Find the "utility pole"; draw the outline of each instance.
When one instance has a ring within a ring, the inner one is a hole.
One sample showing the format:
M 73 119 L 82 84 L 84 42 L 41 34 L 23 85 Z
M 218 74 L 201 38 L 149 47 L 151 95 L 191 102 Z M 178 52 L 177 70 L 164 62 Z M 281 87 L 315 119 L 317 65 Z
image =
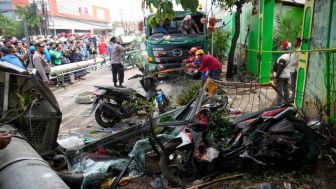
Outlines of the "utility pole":
M 44 20 L 44 34 L 47 35 L 49 34 L 49 28 L 50 30 L 49 24 L 49 20 L 47 6 L 44 0 L 42 0 L 42 4 L 41 5 L 42 9 L 42 13 Z
M 120 11 L 121 21 L 122 28 L 123 26 L 124 34 L 127 30 L 127 22 L 125 25 L 123 18 L 123 11 L 121 7 Z
M 42 22 L 43 34 L 46 35 L 47 35 L 47 23 L 48 21 L 46 17 L 46 13 L 44 0 L 41 0 L 41 4 L 42 18 Z

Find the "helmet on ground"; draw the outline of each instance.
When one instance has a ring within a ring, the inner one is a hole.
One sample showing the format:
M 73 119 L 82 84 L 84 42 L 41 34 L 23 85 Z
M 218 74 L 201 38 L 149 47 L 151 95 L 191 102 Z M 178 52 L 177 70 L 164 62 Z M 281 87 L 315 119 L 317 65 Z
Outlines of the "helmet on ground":
M 196 54 L 194 53 L 198 50 L 197 47 L 193 47 L 189 50 L 189 54 Z
M 195 54 L 197 55 L 195 56 L 199 56 L 204 54 L 204 51 L 202 49 L 198 49 L 200 50 L 197 50 Z

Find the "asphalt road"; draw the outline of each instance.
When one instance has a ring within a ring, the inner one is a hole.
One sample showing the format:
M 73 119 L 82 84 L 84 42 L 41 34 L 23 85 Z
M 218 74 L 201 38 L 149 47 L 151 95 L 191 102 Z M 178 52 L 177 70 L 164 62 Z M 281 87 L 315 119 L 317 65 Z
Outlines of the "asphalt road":
M 76 95 L 87 91 L 92 92 L 95 90 L 94 85 L 112 85 L 112 74 L 108 67 L 91 73 L 85 76 L 85 80 L 75 81 L 75 83 L 64 88 L 53 89 L 53 92 L 57 99 L 61 109 L 63 115 L 59 137 L 60 139 L 65 138 L 71 136 L 88 137 L 96 139 L 100 138 L 110 133 L 95 133 L 97 128 L 102 128 L 95 122 L 94 114 L 89 114 L 92 104 L 77 104 L 75 101 Z M 174 97 L 178 94 L 181 89 L 181 80 L 177 79 L 171 79 L 169 80 L 164 80 L 160 82 L 159 86 L 168 96 L 172 102 Z M 143 94 L 145 94 L 143 90 L 140 86 L 139 79 L 131 80 L 127 79 L 136 74 L 141 72 L 134 68 L 125 72 L 125 85 L 134 89 Z M 116 126 L 118 127 L 113 127 L 117 131 L 124 128 Z

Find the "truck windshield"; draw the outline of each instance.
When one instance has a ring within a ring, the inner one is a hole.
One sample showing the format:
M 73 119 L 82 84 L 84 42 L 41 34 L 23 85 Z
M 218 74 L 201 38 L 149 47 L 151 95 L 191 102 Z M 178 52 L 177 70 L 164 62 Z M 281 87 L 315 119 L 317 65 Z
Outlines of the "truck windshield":
M 183 22 L 184 17 L 177 17 L 173 20 L 165 21 L 165 23 L 161 26 L 157 26 L 156 28 L 152 28 L 152 27 L 148 25 L 150 38 L 160 38 L 166 35 L 172 35 L 176 37 L 182 35 L 180 36 L 191 35 L 196 35 L 203 34 L 204 30 L 203 24 L 199 20 L 204 16 L 202 15 L 195 15 L 193 16 L 192 17 L 192 21 L 191 27 L 187 32 L 187 34 L 183 34 L 182 28 Z

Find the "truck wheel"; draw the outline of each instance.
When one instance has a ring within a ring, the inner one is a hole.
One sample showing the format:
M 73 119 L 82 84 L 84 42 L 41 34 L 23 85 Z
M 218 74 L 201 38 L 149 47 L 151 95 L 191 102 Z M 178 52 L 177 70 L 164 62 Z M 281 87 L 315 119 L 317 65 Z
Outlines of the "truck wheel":
M 116 116 L 117 115 L 110 114 L 108 115 L 102 111 L 101 112 L 101 108 L 98 107 L 95 113 L 95 119 L 97 123 L 101 126 L 105 128 L 112 127 L 121 119 Z

